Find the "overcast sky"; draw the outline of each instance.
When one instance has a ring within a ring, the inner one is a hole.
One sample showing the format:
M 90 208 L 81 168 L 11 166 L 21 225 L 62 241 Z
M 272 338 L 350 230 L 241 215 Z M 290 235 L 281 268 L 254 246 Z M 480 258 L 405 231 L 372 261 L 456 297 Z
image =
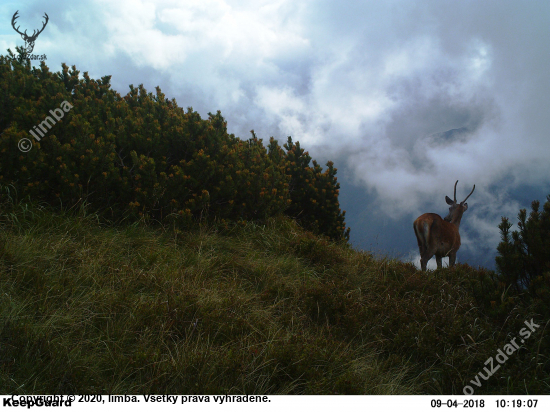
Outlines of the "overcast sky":
M 444 195 L 452 196 L 454 181 L 459 180 L 456 198 L 460 201 L 477 185 L 461 224 L 462 245 L 457 261 L 494 268 L 500 216 L 508 216 L 515 223 L 519 208 L 529 208 L 533 199 L 543 202 L 550 191 L 550 1 L 344 1 L 179 0 L 167 1 L 3 1 L 0 7 L 0 54 L 25 44 L 11 26 L 11 17 L 19 9 L 18 26 L 31 32 L 41 27 L 45 11 L 50 21 L 35 43 L 34 54 L 46 54 L 49 70 L 60 71 L 62 61 L 95 78 L 112 75 L 111 86 L 123 95 L 141 83 L 151 93 L 158 84 L 169 99 L 175 98 L 181 107 L 191 106 L 204 117 L 219 109 L 228 122 L 229 132 L 248 140 L 251 128 L 266 142 L 272 135 L 282 143 L 290 135 L 323 164 L 330 158 L 335 162 L 342 187 L 340 198 L 355 248 L 378 251 L 408 261 L 419 257 L 411 222 L 423 212 L 448 213 Z

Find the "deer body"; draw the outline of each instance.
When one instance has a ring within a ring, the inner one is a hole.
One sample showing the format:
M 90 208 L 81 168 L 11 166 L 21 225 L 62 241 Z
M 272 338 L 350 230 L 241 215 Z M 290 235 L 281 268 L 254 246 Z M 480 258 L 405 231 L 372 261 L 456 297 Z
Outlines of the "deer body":
M 454 201 L 446 196 L 446 201 L 450 205 L 449 214 L 445 219 L 434 213 L 427 213 L 420 216 L 414 221 L 413 226 L 417 240 L 421 259 L 421 269 L 425 272 L 428 261 L 435 255 L 438 269 L 442 267 L 442 258 L 449 256 L 449 266 L 454 266 L 457 252 L 460 247 L 461 243 L 459 228 L 463 213 L 467 210 L 468 206 L 466 201 L 475 189 L 475 185 L 470 193 L 462 203 L 456 203 L 456 190 L 457 180 L 454 191 Z

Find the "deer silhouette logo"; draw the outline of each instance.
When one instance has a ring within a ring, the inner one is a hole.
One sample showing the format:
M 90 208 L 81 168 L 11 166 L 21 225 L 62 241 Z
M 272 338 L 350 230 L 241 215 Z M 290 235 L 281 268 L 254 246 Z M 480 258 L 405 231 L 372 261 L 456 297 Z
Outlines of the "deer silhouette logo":
M 43 31 L 47 24 L 49 20 L 48 16 L 45 12 L 45 21 L 43 25 L 42 29 L 38 30 L 38 32 L 34 29 L 32 36 L 27 35 L 27 29 L 23 32 L 19 31 L 19 25 L 17 28 L 15 27 L 18 11 L 16 11 L 12 18 L 12 26 L 16 32 L 20 34 L 22 38 L 25 42 L 25 52 L 28 54 L 32 53 L 34 48 L 34 44 L 39 34 Z

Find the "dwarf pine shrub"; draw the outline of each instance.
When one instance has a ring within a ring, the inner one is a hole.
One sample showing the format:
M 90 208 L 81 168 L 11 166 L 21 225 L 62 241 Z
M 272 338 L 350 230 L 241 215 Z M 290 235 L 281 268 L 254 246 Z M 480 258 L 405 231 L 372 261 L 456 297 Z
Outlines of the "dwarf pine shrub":
M 285 152 L 272 137 L 267 148 L 252 130 L 251 139 L 243 140 L 227 132 L 227 124 L 219 111 L 204 119 L 190 107 L 185 112 L 174 99 L 168 100 L 158 86 L 155 95 L 146 91 L 142 85 L 131 88 L 125 97 L 110 88 L 110 75 L 94 81 L 86 72 L 79 78 L 79 71 L 64 64 L 61 72 L 52 73 L 44 63 L 32 69 L 28 60 L 16 58 L 9 49 L 7 56 L 0 56 L 0 184 L 13 186 L 21 198 L 27 197 L 56 206 L 69 207 L 79 203 L 85 203 L 104 218 L 115 220 L 145 218 L 187 226 L 200 219 L 218 220 L 222 225 L 250 221 L 261 221 L 280 213 L 286 213 L 314 232 L 335 239 L 349 239 L 349 229 L 345 229 L 344 214 L 339 208 L 336 170 L 330 161 L 325 172 L 314 160 L 311 168 L 309 155 L 289 138 Z M 25 154 L 18 149 L 18 142 L 31 137 L 29 130 L 41 130 L 41 139 L 32 141 L 34 148 Z M 51 117 L 51 110 L 60 107 L 61 102 L 70 102 L 70 112 L 55 122 Z

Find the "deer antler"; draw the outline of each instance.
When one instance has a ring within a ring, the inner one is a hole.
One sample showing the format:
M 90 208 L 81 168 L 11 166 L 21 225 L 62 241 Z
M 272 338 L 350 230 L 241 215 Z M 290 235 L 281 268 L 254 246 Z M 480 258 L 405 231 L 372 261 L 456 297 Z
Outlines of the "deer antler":
M 15 24 L 15 22 L 17 18 L 18 11 L 16 11 L 13 16 L 12 19 L 12 26 L 16 32 L 20 34 L 22 36 L 26 36 L 26 30 L 25 33 L 22 33 L 18 30 L 20 26 L 19 25 L 16 29 Z
M 473 187 L 473 188 L 469 195 L 466 197 L 462 203 L 465 203 L 466 201 L 474 191 L 475 189 L 475 183 Z
M 454 188 L 454 203 L 456 203 L 456 189 L 458 181 L 458 179 L 455 183 Z

